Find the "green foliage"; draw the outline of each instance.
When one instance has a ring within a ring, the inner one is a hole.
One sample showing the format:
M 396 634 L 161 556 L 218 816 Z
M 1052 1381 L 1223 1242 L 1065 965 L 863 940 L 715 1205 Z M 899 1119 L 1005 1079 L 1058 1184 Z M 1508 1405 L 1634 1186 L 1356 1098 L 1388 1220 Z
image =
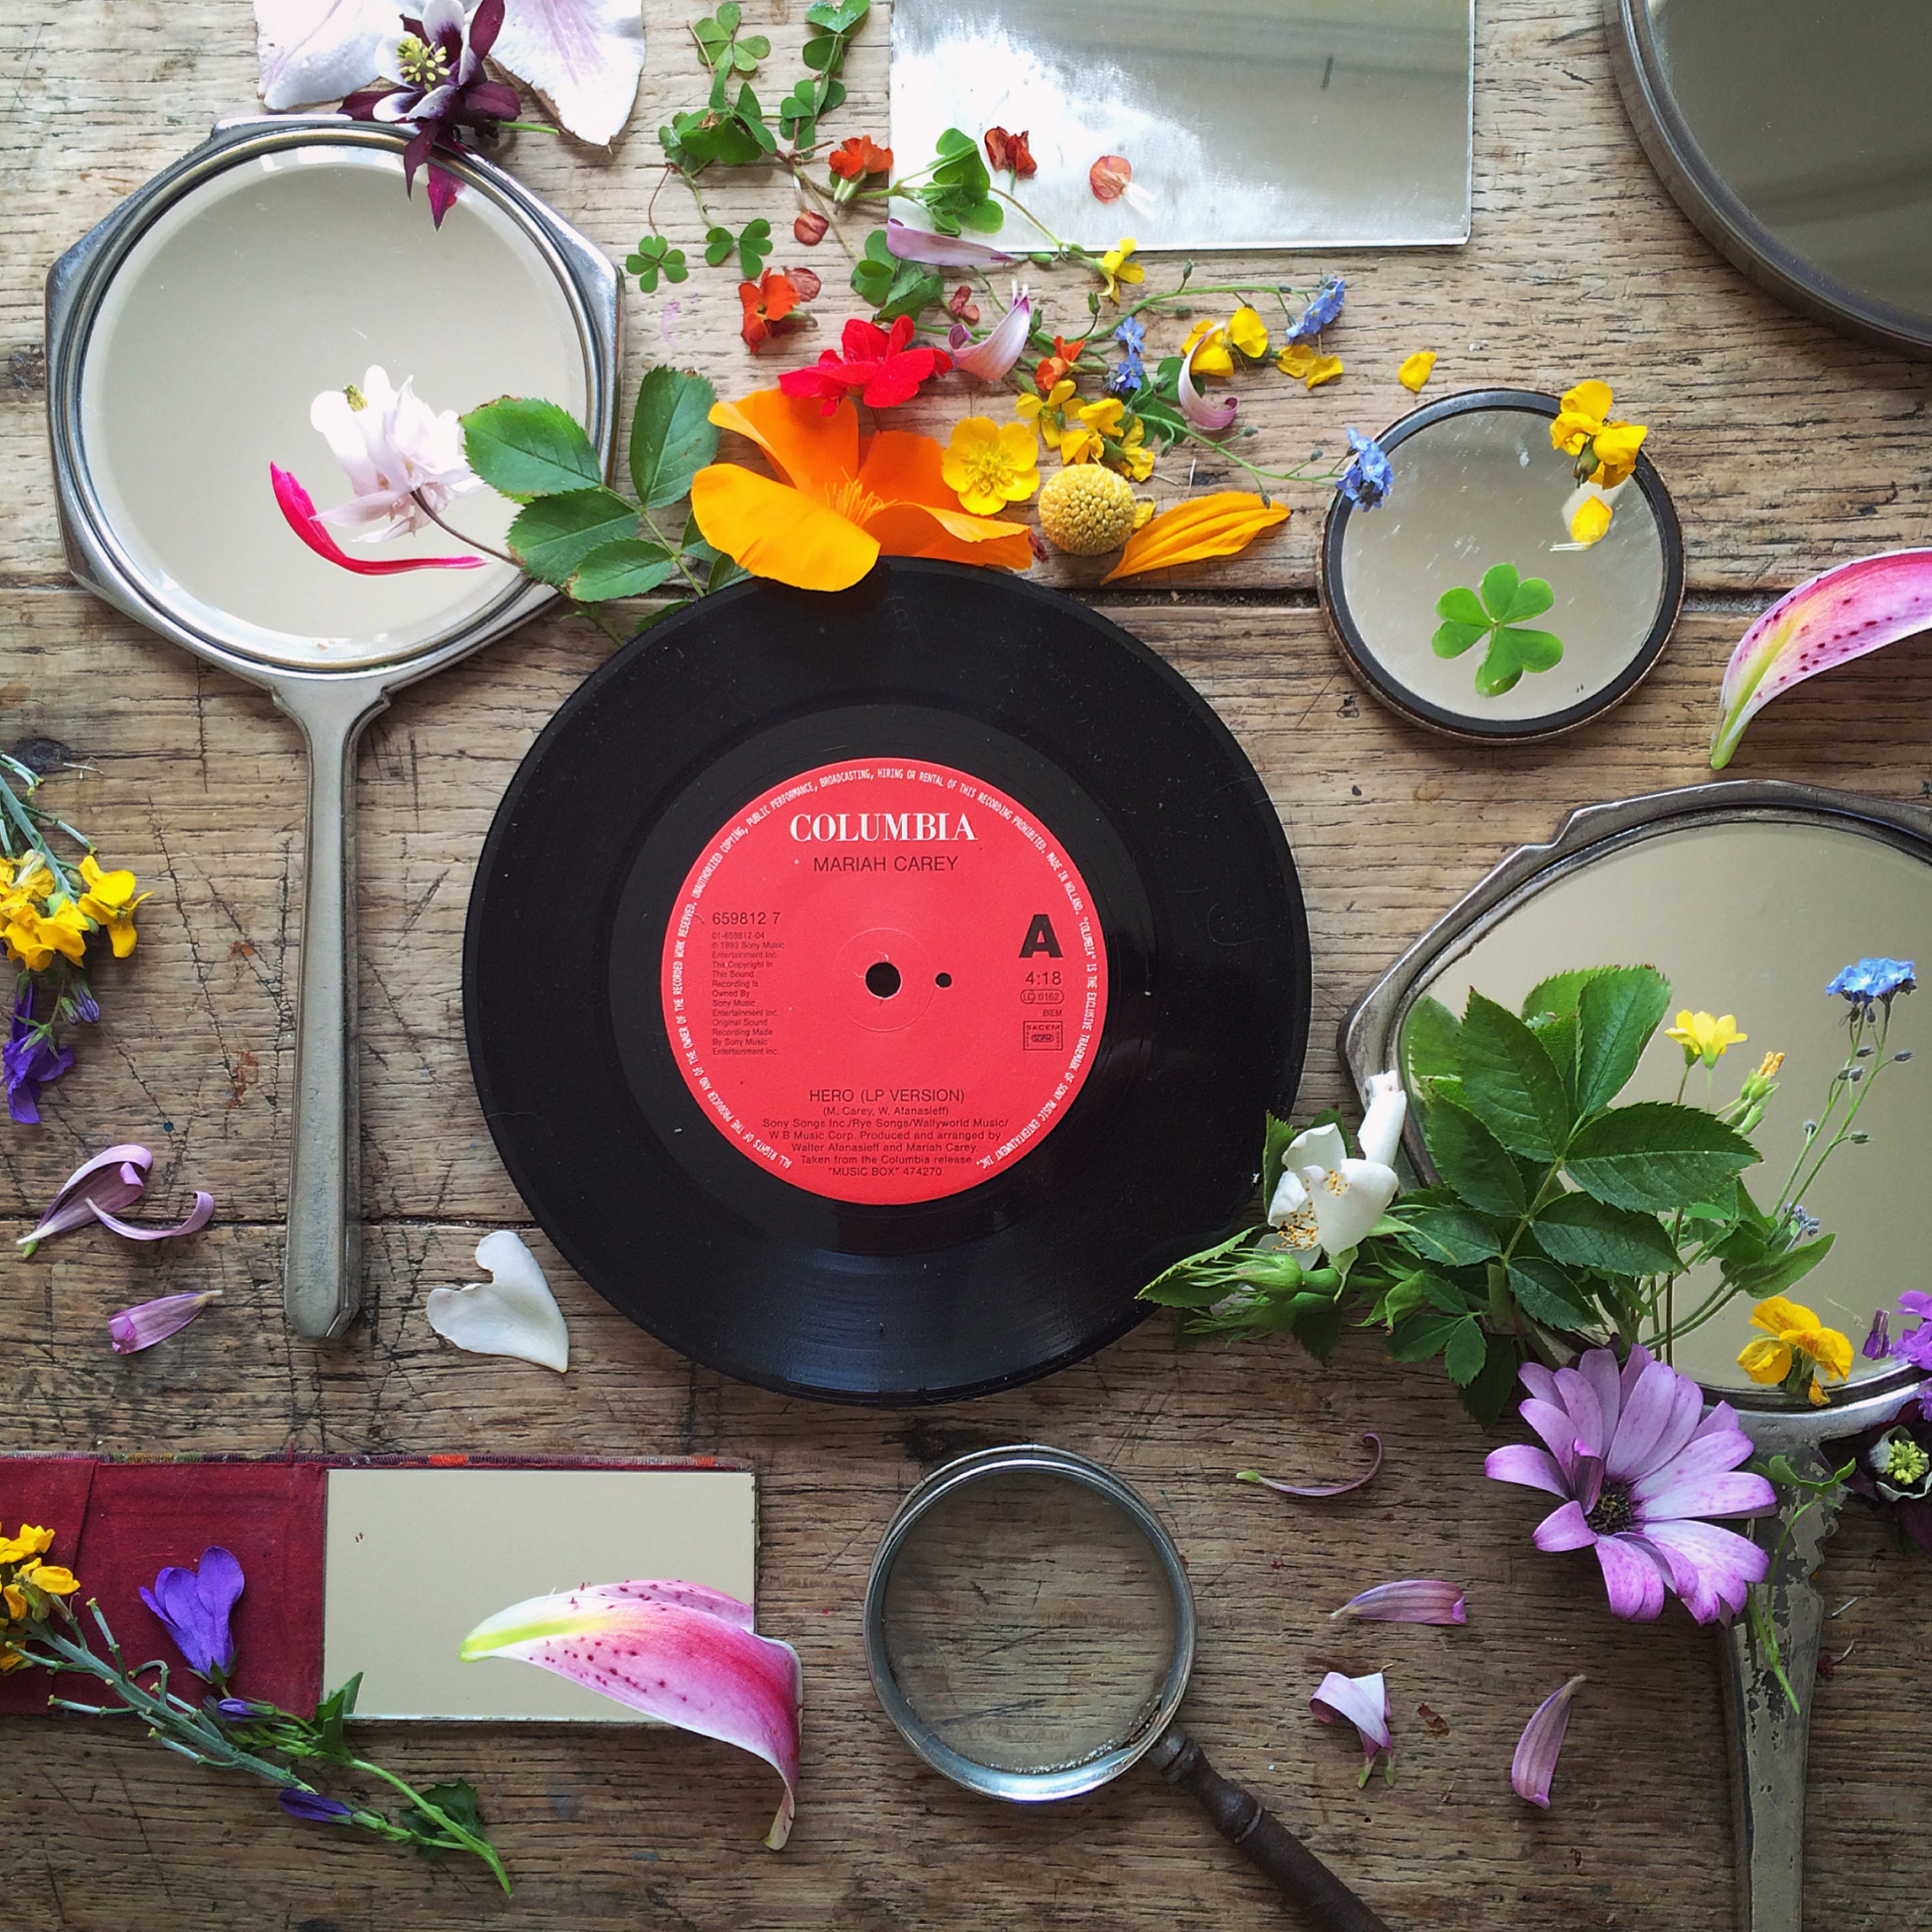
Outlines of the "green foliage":
M 991 178 L 981 157 L 978 141 L 957 127 L 949 127 L 940 135 L 936 143 L 937 158 L 922 184 L 914 192 L 937 232 L 954 236 L 965 230 L 984 234 L 997 232 L 1003 225 L 1004 210 L 991 193 Z
M 655 292 L 661 278 L 674 285 L 686 280 L 689 271 L 684 250 L 671 248 L 668 240 L 661 235 L 650 235 L 640 240 L 636 249 L 625 258 L 625 269 L 638 279 L 640 289 L 646 294 Z
M 633 487 L 645 508 L 655 510 L 687 499 L 695 472 L 712 462 L 716 452 L 719 432 L 707 417 L 717 399 L 713 385 L 705 378 L 661 366 L 649 370 L 640 382 L 635 404 L 629 447 L 629 467 Z
M 915 262 L 903 261 L 890 255 L 884 229 L 874 229 L 868 234 L 863 253 L 856 262 L 851 277 L 852 288 L 884 324 L 902 315 L 916 316 L 944 296 L 944 279 L 937 270 Z
M 1554 604 L 1554 592 L 1546 579 L 1521 579 L 1514 564 L 1491 566 L 1481 579 L 1480 594 L 1463 586 L 1447 591 L 1438 601 L 1437 614 L 1443 621 L 1431 640 L 1435 655 L 1446 659 L 1460 656 L 1485 639 L 1488 647 L 1474 679 L 1478 694 L 1498 697 L 1514 688 L 1525 672 L 1546 671 L 1563 656 L 1562 642 L 1554 633 L 1523 627 L 1526 619 L 1542 615 Z
M 611 490 L 597 486 L 536 498 L 522 510 L 510 527 L 507 540 L 509 550 L 531 576 L 561 588 L 567 586 L 582 562 L 599 546 L 636 534 L 638 522 L 638 506 Z
M 584 489 L 602 483 L 602 467 L 586 433 L 565 410 L 550 401 L 504 397 L 462 416 L 467 461 L 482 480 L 503 495 L 524 504 L 547 493 Z
M 574 601 L 593 604 L 649 593 L 662 585 L 676 568 L 676 559 L 662 545 L 631 537 L 603 542 L 584 554 L 564 586 Z
M 747 223 L 737 237 L 736 245 L 744 279 L 757 280 L 772 250 L 770 222 L 763 218 L 758 218 Z
M 796 149 L 810 149 L 818 140 L 818 119 L 843 105 L 847 96 L 844 83 L 838 78 L 851 39 L 870 12 L 870 0 L 843 0 L 843 4 L 816 4 L 806 11 L 806 24 L 815 31 L 808 37 L 801 54 L 807 73 L 795 83 L 778 108 L 781 130 Z
M 1671 1213 L 1702 1197 L 1756 1161 L 1757 1153 L 1747 1140 L 1701 1109 L 1672 1103 L 1640 1103 L 1598 1114 L 1585 1122 L 1568 1146 L 1563 1169 L 1577 1186 L 1600 1201 L 1634 1210 Z

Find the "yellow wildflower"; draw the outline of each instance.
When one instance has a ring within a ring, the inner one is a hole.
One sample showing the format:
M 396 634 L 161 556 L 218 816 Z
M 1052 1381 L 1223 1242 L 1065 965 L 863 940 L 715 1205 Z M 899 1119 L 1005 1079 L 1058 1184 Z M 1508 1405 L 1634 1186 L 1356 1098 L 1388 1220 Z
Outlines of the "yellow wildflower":
M 1852 1346 L 1847 1335 L 1822 1325 L 1814 1311 L 1784 1297 L 1774 1295 L 1759 1303 L 1752 1317 L 1752 1325 L 1765 1330 L 1768 1338 L 1750 1341 L 1737 1357 L 1738 1365 L 1758 1384 L 1770 1386 L 1793 1381 L 1801 1386 L 1814 1406 L 1827 1401 L 1819 1377 L 1842 1382 L 1848 1378 L 1852 1361 Z
M 1591 440 L 1604 425 L 1614 399 L 1610 386 L 1598 380 L 1585 380 L 1563 393 L 1559 411 L 1551 426 L 1552 449 L 1572 455 L 1580 454 L 1585 442 Z
M 1294 343 L 1285 346 L 1276 357 L 1276 366 L 1287 375 L 1303 380 L 1310 391 L 1343 373 L 1344 365 L 1340 357 L 1322 353 L 1310 344 Z
M 1692 1012 L 1687 1010 L 1678 1012 L 1676 1025 L 1667 1031 L 1666 1037 L 1676 1042 L 1684 1050 L 1687 1066 L 1700 1061 L 1707 1067 L 1714 1067 L 1730 1045 L 1745 1042 L 1749 1035 L 1737 1029 L 1734 1014 L 1714 1017 L 1707 1012 Z
M 17 1622 L 25 1622 L 28 1613 L 28 1604 L 25 1594 L 16 1585 L 10 1583 L 0 1588 L 0 1600 L 4 1600 L 9 1617 Z
M 1021 422 L 1035 424 L 1044 441 L 1050 447 L 1059 448 L 1067 430 L 1065 416 L 1065 407 L 1077 393 L 1073 379 L 1062 378 L 1043 398 L 1037 394 L 1021 393 L 1015 404 L 1016 414 Z
M 84 914 L 73 900 L 63 896 L 57 902 L 50 902 L 46 911 L 38 918 L 38 935 L 42 943 L 79 965 L 84 960 L 86 941 L 90 928 Z
M 1181 354 L 1183 362 L 1198 343 L 1201 347 L 1192 363 L 1195 373 L 1228 375 L 1233 372 L 1233 360 L 1226 341 L 1226 325 L 1207 317 L 1195 324 L 1183 344 Z
M 1249 360 L 1257 361 L 1265 356 L 1268 349 L 1268 332 L 1262 317 L 1253 307 L 1245 305 L 1236 310 L 1227 325 L 1227 337 L 1241 354 Z
M 1584 546 L 1594 545 L 1607 533 L 1612 520 L 1611 506 L 1600 496 L 1592 495 L 1585 499 L 1577 507 L 1569 522 L 1569 533 L 1573 542 Z
M 50 1548 L 54 1539 L 54 1532 L 50 1529 L 23 1523 L 17 1536 L 11 1539 L 0 1537 L 0 1564 L 17 1562 L 27 1557 L 37 1556 Z
M 1145 277 L 1144 267 L 1132 261 L 1137 244 L 1134 237 L 1128 236 L 1100 257 L 1099 266 L 1105 279 L 1105 292 L 1109 299 L 1118 304 L 1119 285 L 1143 283 Z
M 1398 378 L 1401 385 L 1413 393 L 1418 393 L 1430 378 L 1438 358 L 1434 351 L 1418 350 L 1404 359 L 1398 370 Z
M 1647 432 L 1645 426 L 1608 420 L 1614 395 L 1608 386 L 1593 379 L 1577 385 L 1562 395 L 1560 409 L 1551 426 L 1552 448 L 1579 458 L 1578 478 L 1607 489 L 1624 481 L 1633 473 L 1638 452 Z
M 957 423 L 941 463 L 943 481 L 958 494 L 962 508 L 974 515 L 992 515 L 1009 503 L 1028 500 L 1039 486 L 1039 441 L 1033 426 L 1022 421 L 1000 424 L 987 417 L 970 416 Z
M 1647 432 L 1645 425 L 1617 423 L 1606 424 L 1592 439 L 1598 466 L 1586 480 L 1607 490 L 1627 480 L 1633 474 L 1638 452 Z
M 133 920 L 134 911 L 152 894 L 134 895 L 138 881 L 131 870 L 102 871 L 90 851 L 80 860 L 80 872 L 88 889 L 79 902 L 79 910 L 108 931 L 114 957 L 126 958 L 134 950 L 136 936 Z
M 1119 398 L 1111 397 L 1081 407 L 1077 413 L 1081 423 L 1105 438 L 1119 439 L 1122 432 L 1121 426 L 1125 412 L 1125 404 Z
M 19 1579 L 50 1595 L 67 1595 L 78 1589 L 78 1581 L 65 1567 L 41 1564 L 36 1558 L 28 1562 L 18 1573 Z

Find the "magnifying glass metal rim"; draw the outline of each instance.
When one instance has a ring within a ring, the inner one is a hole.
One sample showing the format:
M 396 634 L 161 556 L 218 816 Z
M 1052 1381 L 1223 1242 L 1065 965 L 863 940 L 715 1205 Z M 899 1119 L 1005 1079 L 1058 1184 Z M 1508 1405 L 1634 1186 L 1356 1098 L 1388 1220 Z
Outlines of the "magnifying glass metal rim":
M 888 1525 L 872 1564 L 864 1600 L 863 1630 L 867 1669 L 876 1694 L 896 1728 L 925 1762 L 966 1789 L 1021 1804 L 1074 1797 L 1109 1783 L 1149 1753 L 1172 1725 L 1186 1690 L 1194 1659 L 1195 1620 L 1191 1588 L 1183 1560 L 1171 1535 L 1140 1493 L 1110 1470 L 1071 1452 L 1036 1443 L 972 1452 L 928 1475 L 905 1497 Z M 896 1561 L 915 1525 L 936 1505 L 977 1482 L 1022 1473 L 1047 1475 L 1077 1482 L 1121 1510 L 1145 1538 L 1159 1561 L 1175 1611 L 1175 1638 L 1161 1692 L 1128 1739 L 1075 1765 L 1037 1772 L 1009 1772 L 987 1766 L 949 1747 L 920 1717 L 900 1688 L 888 1656 L 884 1638 L 885 1593 Z
M 516 581 L 442 639 L 401 644 L 386 656 L 360 653 L 339 668 L 281 662 L 228 639 L 173 596 L 126 550 L 95 488 L 81 429 L 81 373 L 102 303 L 120 267 L 160 218 L 198 187 L 234 168 L 292 148 L 325 146 L 400 156 L 406 141 L 388 129 L 327 113 L 233 117 L 216 122 L 208 140 L 133 192 L 58 259 L 48 274 L 45 302 L 49 427 L 63 541 L 74 579 L 149 629 L 252 683 L 372 681 L 389 690 L 429 675 L 505 634 L 554 601 L 561 593 L 550 586 Z M 575 322 L 586 375 L 587 431 L 607 469 L 615 440 L 618 390 L 619 283 L 608 258 L 508 173 L 474 155 L 444 157 L 440 164 L 506 212 L 552 271 Z

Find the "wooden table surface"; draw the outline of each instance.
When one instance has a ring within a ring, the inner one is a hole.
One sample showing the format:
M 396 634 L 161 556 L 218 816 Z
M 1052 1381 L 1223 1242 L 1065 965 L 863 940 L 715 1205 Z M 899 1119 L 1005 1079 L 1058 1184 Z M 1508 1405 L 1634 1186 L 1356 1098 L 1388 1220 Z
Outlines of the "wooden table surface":
M 1251 1781 L 1399 1927 L 1722 1928 L 1731 1922 L 1729 1819 L 1713 1639 L 1675 1607 L 1648 1629 L 1611 1620 L 1587 1560 L 1533 1552 L 1534 1499 L 1481 1480 L 1484 1440 L 1432 1370 L 1390 1366 L 1357 1334 L 1325 1372 L 1287 1345 L 1177 1355 L 1161 1322 L 1032 1389 L 939 1410 L 865 1413 L 777 1399 L 692 1366 L 619 1319 L 533 1235 L 574 1334 L 570 1375 L 451 1351 L 426 1326 L 426 1291 L 469 1277 L 482 1231 L 529 1225 L 480 1119 L 461 1044 L 459 943 L 470 875 L 496 800 L 536 731 L 609 645 L 581 622 L 544 621 L 401 698 L 371 729 L 361 761 L 363 1116 L 368 1317 L 338 1346 L 291 1342 L 278 1306 L 303 783 L 294 731 L 262 694 L 165 646 L 65 580 L 44 438 L 41 286 L 49 263 L 130 190 L 255 96 L 252 22 L 243 0 L 0 0 L 0 740 L 60 738 L 87 766 L 57 793 L 65 810 L 153 888 L 136 956 L 100 974 L 104 1016 L 36 1129 L 0 1129 L 0 1214 L 24 1226 L 75 1161 L 113 1140 L 151 1144 L 158 1203 L 214 1189 L 218 1225 L 150 1252 L 77 1235 L 0 1269 L 0 1447 L 129 1453 L 294 1450 L 718 1455 L 747 1460 L 761 1477 L 760 1625 L 801 1651 L 808 1698 L 798 1828 L 782 1855 L 758 1846 L 775 1796 L 769 1772 L 723 1747 L 665 1732 L 430 1730 L 382 1740 L 409 1775 L 472 1775 L 518 1883 L 506 1902 L 475 1867 L 429 1863 L 285 1820 L 261 1792 L 88 1721 L 11 1722 L 0 1753 L 0 1878 L 12 1923 L 112 1932 L 218 1928 L 841 1928 L 849 1932 L 953 1932 L 959 1927 L 1266 1928 L 1282 1909 L 1189 1805 L 1144 1773 L 1081 1801 L 1028 1813 L 972 1798 L 919 1767 L 873 1703 L 859 1654 L 859 1592 L 877 1531 L 920 1471 L 970 1446 L 1042 1438 L 1102 1458 L 1158 1496 L 1192 1564 L 1203 1623 L 1190 1722 L 1227 1772 Z M 1514 844 L 1546 836 L 1575 805 L 1702 779 L 1720 668 L 1747 619 L 1799 577 L 1858 554 L 1926 540 L 1924 432 L 1931 373 L 1786 314 L 1714 255 L 1663 194 L 1623 118 L 1593 0 L 1484 0 L 1478 12 L 1474 236 L 1466 249 L 1297 261 L 1348 275 L 1345 378 L 1311 395 L 1277 379 L 1244 407 L 1279 459 L 1401 413 L 1396 362 L 1425 345 L 1442 356 L 1428 394 L 1499 383 L 1551 389 L 1594 373 L 1643 421 L 1687 527 L 1691 597 L 1670 650 L 1651 680 L 1607 720 L 1554 746 L 1466 751 L 1401 724 L 1354 687 L 1314 607 L 1315 488 L 1283 537 L 1231 565 L 1098 601 L 1195 682 L 1252 756 L 1283 816 L 1310 899 L 1317 989 L 1305 1109 L 1344 1099 L 1335 1024 L 1393 956 Z M 1931 1570 L 1854 1510 L 1822 1573 L 1844 1665 L 1820 1690 L 1812 1755 L 1807 1924 L 1835 1932 L 1932 1925 L 1922 1795 Z M 1733 769 L 1909 798 L 1932 795 L 1923 725 L 1932 658 L 1911 645 L 1781 700 L 1754 727 Z M 558 208 L 620 257 L 640 233 L 660 120 L 695 93 L 677 7 L 649 0 L 650 66 L 631 130 L 610 157 L 523 137 L 512 164 Z M 729 394 L 772 376 L 737 344 L 731 277 L 699 269 L 682 289 L 628 302 L 630 373 L 667 356 L 702 367 Z M 1307 1695 L 1326 1669 L 1387 1670 L 1399 1743 L 1394 1784 L 1355 1791 L 1353 1741 L 1310 1721 Z M 1416 1573 L 1467 1581 L 1467 1629 L 1338 1627 L 1326 1612 L 1368 1583 Z M 1511 1795 L 1508 1758 L 1529 1709 L 1576 1670 L 1589 1673 L 1547 1814 Z M 125 1360 L 106 1350 L 104 1317 L 134 1299 L 214 1283 L 226 1298 L 181 1340 Z M 1363 1428 L 1386 1437 L 1387 1468 L 1369 1491 L 1331 1505 L 1291 1505 L 1231 1480 L 1246 1465 L 1302 1479 L 1355 1467 Z M 855 49 L 842 132 L 883 131 L 883 18 Z M 802 31 L 790 0 L 749 0 L 787 72 Z M 792 346 L 805 358 L 852 307 L 825 247 L 821 332 Z M 790 210 L 776 186 L 718 192 L 727 219 Z

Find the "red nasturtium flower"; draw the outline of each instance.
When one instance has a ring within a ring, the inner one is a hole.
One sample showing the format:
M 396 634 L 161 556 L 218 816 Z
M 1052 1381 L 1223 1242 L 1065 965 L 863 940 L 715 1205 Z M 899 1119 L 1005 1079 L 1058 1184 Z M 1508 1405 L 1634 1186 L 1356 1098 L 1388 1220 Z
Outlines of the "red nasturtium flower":
M 876 145 L 869 137 L 856 136 L 846 139 L 833 149 L 828 158 L 828 165 L 832 174 L 846 179 L 856 180 L 872 173 L 889 173 L 893 164 L 892 149 Z
M 1073 374 L 1081 352 L 1081 345 L 1068 343 L 1064 337 L 1057 333 L 1054 338 L 1054 353 L 1038 363 L 1035 378 L 1036 386 L 1042 395 L 1049 394 L 1058 381 Z
M 1089 171 L 1089 185 L 1095 198 L 1104 204 L 1119 200 L 1132 179 L 1132 165 L 1125 157 L 1105 154 L 1094 163 Z
M 798 286 L 798 276 L 805 271 L 783 271 L 767 269 L 756 282 L 742 281 L 737 287 L 743 312 L 741 337 L 754 354 L 800 302 L 817 292 L 816 286 L 808 294 Z
M 890 333 L 868 321 L 854 317 L 844 325 L 841 356 L 824 350 L 814 367 L 785 372 L 780 378 L 780 390 L 791 398 L 817 398 L 823 414 L 829 416 L 850 392 L 858 392 L 865 402 L 875 409 L 892 408 L 913 399 L 925 381 L 951 370 L 952 360 L 947 351 L 923 345 L 912 346 L 915 323 L 910 316 L 901 316 L 893 322 Z
M 1019 179 L 1030 178 L 1037 172 L 1037 166 L 1028 147 L 1029 130 L 1023 130 L 1016 134 L 996 126 L 986 130 L 984 143 L 989 164 L 995 172 L 1010 172 Z

